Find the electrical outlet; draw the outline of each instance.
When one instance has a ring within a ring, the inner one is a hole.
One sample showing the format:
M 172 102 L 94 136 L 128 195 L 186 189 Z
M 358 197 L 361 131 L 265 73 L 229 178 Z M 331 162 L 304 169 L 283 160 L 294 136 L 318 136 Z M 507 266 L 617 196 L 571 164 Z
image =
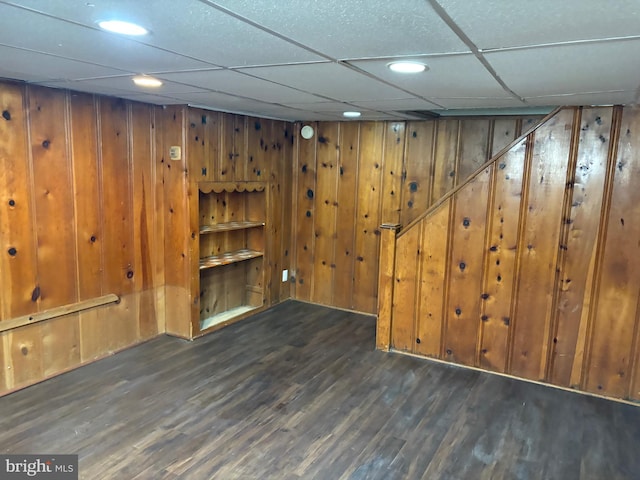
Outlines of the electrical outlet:
M 288 278 L 288 270 L 283 270 L 282 273 L 282 282 L 287 282 Z
M 170 161 L 171 160 L 177 161 L 181 160 L 181 147 L 179 146 L 171 146 L 169 152 Z

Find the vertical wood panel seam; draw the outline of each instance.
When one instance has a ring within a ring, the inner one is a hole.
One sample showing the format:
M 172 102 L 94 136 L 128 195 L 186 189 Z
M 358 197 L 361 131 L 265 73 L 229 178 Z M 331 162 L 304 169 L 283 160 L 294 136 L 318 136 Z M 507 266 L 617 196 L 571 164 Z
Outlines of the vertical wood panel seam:
M 418 249 L 416 257 L 416 280 L 414 286 L 414 305 L 413 310 L 414 314 L 413 329 L 413 341 L 411 347 L 411 351 L 415 353 L 417 350 L 416 344 L 418 337 L 421 314 L 421 300 L 423 267 L 424 263 L 422 259 L 425 249 L 423 244 L 425 235 L 426 225 L 426 219 L 424 219 L 420 224 L 420 229 L 417 242 Z
M 544 362 L 540 371 L 545 373 L 543 378 L 547 381 L 551 381 L 555 355 L 554 340 L 557 336 L 559 315 L 558 304 L 561 288 L 560 281 L 566 269 L 566 263 L 568 255 L 565 248 L 561 248 L 562 245 L 567 245 L 571 227 L 570 221 L 575 185 L 578 153 L 580 144 L 580 139 L 582 112 L 582 107 L 576 107 L 574 110 L 572 130 L 565 180 L 565 185 L 560 223 L 560 230 L 556 252 L 555 270 L 552 288 L 552 295 L 549 325 L 549 331 L 545 337 L 546 345 L 546 353 L 540 360 Z
M 380 147 L 379 183 L 377 187 L 378 197 L 378 206 L 377 211 L 376 226 L 374 229 L 374 236 L 377 245 L 376 260 L 380 257 L 381 242 L 380 240 L 381 234 L 379 233 L 376 235 L 375 231 L 380 232 L 379 227 L 382 223 L 384 196 L 385 164 L 386 154 L 385 146 L 386 148 L 387 138 L 386 131 L 387 122 L 376 122 L 377 126 L 382 125 L 382 128 L 380 129 L 382 140 Z M 377 281 L 373 283 L 373 291 L 375 299 L 374 308 L 375 310 L 377 304 L 378 288 L 378 283 Z M 378 270 L 379 262 L 372 262 L 373 268 L 377 273 L 376 278 L 381 274 Z
M 462 133 L 464 124 L 462 120 L 457 120 L 457 130 L 456 147 L 454 159 L 454 176 L 452 189 L 458 186 L 460 180 L 459 176 L 460 166 L 462 164 L 461 157 Z
M 542 338 L 547 340 L 542 342 L 539 361 L 538 374 L 538 378 L 546 378 L 547 365 L 546 364 L 549 347 L 549 341 L 551 329 L 551 321 L 553 317 L 553 301 L 554 301 L 557 276 L 557 272 L 554 271 L 554 280 L 551 286 L 552 290 L 552 301 L 550 306 L 549 317 L 545 319 L 544 328 Z M 575 123 L 578 107 L 570 107 L 573 112 L 571 128 L 572 132 L 570 139 L 568 156 L 563 165 L 567 165 L 567 170 L 565 173 L 565 191 L 567 187 L 566 183 L 568 176 L 569 164 L 571 160 Z M 552 260 L 551 264 L 556 270 L 559 266 L 560 249 L 558 244 L 552 254 Z M 560 227 L 558 231 L 558 242 L 561 238 L 563 225 L 563 217 L 560 220 Z
M 93 94 L 93 100 L 95 117 L 96 135 L 96 154 L 98 181 L 97 180 L 98 188 L 99 209 L 100 227 L 100 289 L 101 295 L 105 295 L 104 263 L 105 265 L 105 246 L 106 242 L 104 237 L 105 233 L 104 196 L 104 189 L 103 180 L 104 182 L 102 143 L 102 138 L 101 105 L 100 98 Z
M 136 255 L 140 255 L 141 252 L 135 252 L 135 231 L 137 227 L 135 223 L 136 218 L 135 211 L 135 200 L 134 196 L 135 180 L 134 146 L 133 109 L 132 101 L 126 101 L 126 122 L 127 158 L 128 202 L 128 212 L 130 220 L 130 224 L 128 239 L 130 247 L 133 251 L 131 258 L 133 264 L 129 266 L 130 271 L 134 271 L 134 276 L 141 275 L 141 272 L 135 271 L 136 263 Z M 135 338 L 140 339 L 140 314 L 138 302 L 134 300 L 135 318 Z M 135 282 L 132 277 L 133 284 L 134 298 L 136 293 Z
M 187 205 L 187 214 L 183 216 L 183 232 L 188 233 L 190 230 L 190 222 L 192 202 L 189 200 L 188 195 L 191 188 L 188 176 L 188 136 L 187 138 L 189 125 L 188 118 L 188 107 L 184 106 L 180 108 L 181 132 L 181 144 L 183 147 L 184 168 L 181 172 L 182 196 Z M 191 275 L 191 263 L 194 259 L 190 257 L 193 255 L 190 248 L 186 248 L 187 261 L 183 263 L 184 273 L 183 271 L 185 281 L 190 283 Z M 193 305 L 194 295 L 199 296 L 199 292 L 192 292 L 189 287 L 188 297 L 189 306 Z M 187 236 L 183 240 L 183 247 L 189 247 Z
M 401 225 L 403 221 L 404 201 L 405 196 L 404 187 L 406 182 L 407 170 L 407 158 L 408 144 L 410 135 L 408 133 L 409 127 L 411 124 L 411 122 L 405 122 L 404 136 L 402 158 L 400 174 L 399 202 L 400 209 L 398 213 L 399 219 L 398 221 Z M 396 231 L 396 239 L 398 233 L 400 233 Z M 394 271 L 395 273 L 395 266 Z
M 40 285 L 40 275 L 38 257 L 38 244 L 37 215 L 36 204 L 35 177 L 33 155 L 32 132 L 31 111 L 30 107 L 31 99 L 31 87 L 27 86 L 24 91 L 23 102 L 23 108 L 26 113 L 25 117 L 27 137 L 27 157 L 29 177 L 29 190 L 31 218 L 32 244 L 34 263 L 35 283 L 34 288 Z M 39 370 L 41 377 L 44 373 L 44 356 L 42 351 L 38 356 L 39 364 Z M 38 296 L 36 303 L 36 311 L 41 311 L 41 296 Z M 12 368 L 12 377 L 13 385 L 15 388 L 15 368 Z M 44 349 L 42 343 L 42 339 L 40 339 L 40 346 Z M 38 332 L 42 332 L 41 327 Z
M 491 159 L 492 155 L 494 139 L 495 128 L 496 118 L 492 118 L 489 123 L 487 143 L 487 147 L 485 152 L 484 163 L 488 162 Z
M 310 282 L 309 293 L 309 300 L 313 300 L 315 293 L 315 285 L 314 276 L 315 272 L 314 263 L 315 254 L 316 234 L 315 230 L 316 226 L 316 217 L 318 210 L 316 207 L 317 195 L 317 168 L 318 164 L 317 160 L 318 150 L 317 146 L 318 142 L 317 137 L 313 137 L 317 139 L 313 143 L 313 154 L 312 158 L 313 166 L 312 190 L 314 194 L 312 203 L 313 207 L 313 214 L 311 218 L 311 236 L 310 240 L 309 251 L 311 254 L 311 260 L 309 264 L 308 281 Z M 316 135 L 320 132 L 319 127 L 319 123 L 316 123 L 315 127 Z
M 426 197 L 428 202 L 425 210 L 429 208 L 433 205 L 433 194 L 435 182 L 436 160 L 437 133 L 440 122 L 434 122 L 434 126 L 431 129 L 431 148 L 429 166 L 429 179 L 427 188 L 428 188 L 427 196 Z M 405 145 L 405 149 L 403 153 L 403 157 L 406 156 L 406 143 Z M 401 207 L 402 209 L 402 202 Z M 406 131 L 405 134 L 406 137 Z M 404 157 L 403 160 L 404 163 Z
M 591 354 L 593 347 L 593 324 L 598 309 L 600 285 L 602 278 L 602 266 L 607 239 L 607 229 L 612 199 L 619 142 L 622 117 L 622 107 L 616 106 L 612 116 L 611 136 L 607 160 L 607 167 L 598 232 L 596 250 L 596 258 L 594 267 L 593 282 L 591 293 L 592 302 L 588 316 L 586 331 L 586 338 L 583 365 L 580 382 L 580 389 L 584 390 L 589 380 L 589 372 L 591 365 Z
M 291 236 L 291 246 L 290 273 L 293 277 L 294 281 L 290 282 L 290 296 L 297 299 L 297 275 L 298 263 L 297 259 L 298 245 L 298 241 L 297 234 L 299 221 L 298 220 L 298 204 L 299 182 L 299 175 L 298 175 L 300 159 L 300 152 L 299 131 L 302 124 L 294 123 L 292 131 L 292 135 L 294 135 L 294 144 L 292 150 L 292 166 L 293 182 L 291 194 L 291 198 L 292 206 L 291 206 L 293 218 Z M 294 288 L 291 290 L 291 282 Z
M 72 197 L 71 208 L 73 221 L 71 226 L 74 240 L 71 247 L 73 251 L 72 257 L 75 262 L 75 268 L 73 271 L 75 275 L 74 281 L 75 285 L 75 297 L 74 301 L 78 302 L 81 298 L 80 291 L 80 267 L 78 243 L 78 226 L 77 201 L 75 193 L 75 184 L 74 179 L 75 175 L 72 136 L 73 135 L 71 111 L 71 95 L 69 91 L 65 91 L 64 96 L 64 106 L 65 104 L 64 121 L 66 158 L 68 166 L 67 175 L 67 182 L 71 187 Z M 81 352 L 81 346 L 82 340 L 80 327 L 81 323 L 79 314 L 74 314 L 73 318 L 69 318 L 69 322 L 75 324 L 75 329 L 78 335 L 76 349 L 78 360 L 82 361 Z
M 514 138 L 516 138 L 516 139 L 522 135 L 523 124 L 523 120 L 520 116 L 520 118 L 517 118 L 515 122 L 515 134 Z
M 31 218 L 32 246 L 35 280 L 34 288 L 40 284 L 38 261 L 38 243 L 37 217 L 35 195 L 35 185 L 33 160 L 32 129 L 30 102 L 31 96 L 31 87 L 27 86 L 23 88 L 23 110 L 26 112 L 24 118 L 24 127 L 27 136 L 26 140 L 27 162 L 27 167 L 29 178 L 29 199 Z M 36 311 L 41 311 L 41 297 L 39 296 L 36 302 Z
M 376 220 L 377 226 L 381 225 L 383 221 L 382 216 L 383 212 L 384 196 L 384 185 L 386 161 L 387 129 L 389 124 L 390 123 L 386 121 L 382 123 L 382 136 L 381 151 L 380 172 L 381 172 L 378 189 L 378 217 Z M 339 127 L 342 122 L 338 122 Z
M 342 153 L 342 146 L 340 141 L 341 137 L 341 130 L 342 122 L 338 122 L 336 135 L 337 147 L 335 151 L 334 186 L 334 196 L 333 200 L 335 204 L 331 206 L 333 215 L 333 221 L 331 233 L 332 242 L 330 263 L 331 279 L 331 305 L 335 305 L 335 291 L 336 281 L 335 283 L 336 270 L 335 266 L 336 262 L 337 235 L 338 221 L 338 210 L 340 206 L 338 202 L 339 195 L 340 173 Z
M 510 307 L 510 322 L 507 341 L 507 346 L 505 370 L 508 374 L 511 370 L 512 360 L 513 354 L 515 329 L 517 328 L 518 298 L 520 287 L 520 269 L 521 265 L 524 241 L 524 234 L 527 219 L 530 179 L 532 164 L 532 160 L 535 143 L 535 131 L 527 135 L 522 180 L 521 202 L 518 217 L 518 228 L 514 266 L 513 279 L 513 286 L 511 294 Z
M 491 167 L 491 174 L 489 179 L 487 207 L 485 215 L 485 223 L 484 242 L 482 267 L 484 274 L 482 275 L 481 288 L 482 295 L 487 292 L 490 258 L 489 251 L 491 240 L 491 234 L 493 227 L 493 211 L 495 204 L 497 170 L 494 163 Z M 480 318 L 475 320 L 481 324 L 477 330 L 477 336 L 475 360 L 475 366 L 478 367 L 481 363 L 481 352 L 483 340 L 484 328 L 484 323 Z M 481 300 L 480 311 L 481 317 L 486 313 L 486 300 Z M 491 132 L 489 143 L 491 143 L 492 134 Z
M 440 358 L 444 358 L 445 349 L 448 325 L 448 321 L 449 313 L 448 308 L 450 288 L 451 273 L 453 246 L 453 233 L 455 221 L 457 193 L 448 199 L 449 207 L 449 215 L 447 229 L 446 252 L 446 257 L 444 277 L 443 288 L 443 294 L 441 311 L 443 312 L 441 322 L 440 354 Z
M 244 180 L 248 180 L 249 172 L 250 168 L 249 167 L 249 117 L 245 115 L 242 117 L 243 121 L 243 150 L 242 154 L 239 158 L 243 159 L 242 166 L 243 166 L 243 170 L 241 178 Z M 274 133 L 272 120 L 268 120 L 271 124 L 269 130 L 272 134 Z M 273 170 L 273 165 L 271 165 L 269 170 Z M 269 260 L 270 262 L 274 259 L 270 258 Z M 272 178 L 270 175 L 270 179 L 272 182 Z
M 354 204 L 353 213 L 354 217 L 353 219 L 354 225 L 357 225 L 359 207 L 358 196 L 358 190 L 361 161 L 361 148 L 362 122 L 358 122 L 356 150 L 356 159 L 355 186 L 353 194 L 353 206 Z M 355 304 L 355 255 L 357 231 L 354 227 L 354 234 L 352 235 L 351 256 L 350 260 L 351 264 L 351 277 L 350 281 L 351 287 L 351 297 L 349 303 L 351 309 L 355 309 L 356 305 Z
M 74 186 L 74 163 L 72 137 L 71 99 L 69 90 L 64 93 L 64 102 L 65 108 L 64 119 L 65 141 L 66 159 L 69 166 L 67 173 L 67 178 L 68 184 L 72 186 L 72 195 Z M 74 194 L 71 208 L 73 221 L 72 226 L 72 233 L 75 240 L 71 246 L 73 250 L 72 258 L 74 259 L 76 268 L 74 270 L 75 275 L 74 282 L 76 286 L 75 291 L 75 297 L 74 301 L 80 301 L 79 271 L 78 240 L 77 215 L 77 201 Z

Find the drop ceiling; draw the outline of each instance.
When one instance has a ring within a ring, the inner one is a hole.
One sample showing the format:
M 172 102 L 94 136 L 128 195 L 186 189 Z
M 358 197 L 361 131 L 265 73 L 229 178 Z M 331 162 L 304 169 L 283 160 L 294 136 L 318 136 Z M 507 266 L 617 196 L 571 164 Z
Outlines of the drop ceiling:
M 361 110 L 363 119 L 412 119 L 408 111 L 434 111 L 444 115 L 483 113 L 512 113 L 544 111 L 555 105 L 636 104 L 640 98 L 640 0 L 393 0 L 155 0 L 146 2 L 126 0 L 0 0 L 0 77 L 57 88 L 109 95 L 156 104 L 188 104 L 211 109 L 293 121 L 342 119 L 343 110 Z M 127 20 L 145 26 L 151 33 L 141 37 L 129 37 L 101 31 L 96 22 L 111 19 Z M 429 66 L 427 72 L 411 75 L 396 74 L 387 68 L 388 62 L 398 59 L 416 60 Z M 141 89 L 130 80 L 137 74 L 153 75 L 164 82 L 159 89 Z

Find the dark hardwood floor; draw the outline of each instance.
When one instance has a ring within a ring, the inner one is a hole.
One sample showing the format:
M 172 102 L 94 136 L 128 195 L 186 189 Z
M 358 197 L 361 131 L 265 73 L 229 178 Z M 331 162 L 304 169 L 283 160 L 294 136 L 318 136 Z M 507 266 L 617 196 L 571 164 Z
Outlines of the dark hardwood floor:
M 640 408 L 409 357 L 374 351 L 374 318 L 291 301 L 191 343 L 165 336 L 0 399 L 0 450 L 4 453 L 79 453 L 81 479 L 324 479 L 640 479 Z

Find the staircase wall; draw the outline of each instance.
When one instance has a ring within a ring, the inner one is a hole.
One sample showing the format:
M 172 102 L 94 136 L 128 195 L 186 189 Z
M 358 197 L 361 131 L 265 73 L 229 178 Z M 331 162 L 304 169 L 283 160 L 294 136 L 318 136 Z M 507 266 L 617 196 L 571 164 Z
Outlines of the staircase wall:
M 396 235 L 384 235 L 383 259 L 395 252 L 395 268 L 390 278 L 393 288 L 390 308 L 381 297 L 381 310 L 390 310 L 390 347 L 397 350 L 618 398 L 640 400 L 640 307 L 640 187 L 640 109 L 616 107 L 562 109 L 460 187 L 434 205 L 429 212 Z

